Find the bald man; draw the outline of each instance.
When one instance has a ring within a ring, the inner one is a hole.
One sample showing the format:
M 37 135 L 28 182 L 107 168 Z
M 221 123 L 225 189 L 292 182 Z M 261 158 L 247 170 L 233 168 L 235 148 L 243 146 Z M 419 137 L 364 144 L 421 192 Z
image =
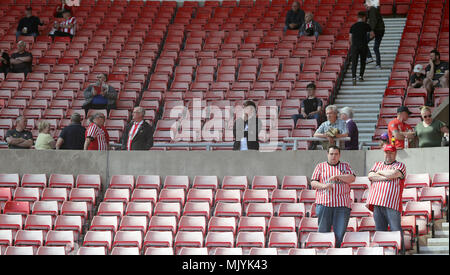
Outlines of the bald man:
M 137 150 L 149 150 L 153 145 L 153 131 L 151 126 L 144 119 L 145 113 L 145 109 L 141 107 L 135 107 L 132 114 L 132 121 L 128 124 L 123 133 L 122 140 L 122 150 L 128 150 L 126 151 Z

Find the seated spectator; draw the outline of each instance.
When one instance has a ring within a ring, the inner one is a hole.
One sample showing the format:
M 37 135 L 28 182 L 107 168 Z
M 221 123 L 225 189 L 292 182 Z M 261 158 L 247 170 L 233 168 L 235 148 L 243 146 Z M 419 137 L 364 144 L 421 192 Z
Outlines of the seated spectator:
M 25 11 L 25 17 L 22 18 L 19 22 L 16 32 L 16 41 L 18 40 L 19 36 L 23 35 L 24 36 L 33 36 L 35 39 L 39 34 L 38 25 L 42 26 L 44 25 L 40 20 L 38 17 L 32 15 L 32 9 L 31 7 L 27 7 Z
M 14 129 L 8 130 L 5 135 L 5 139 L 8 144 L 8 148 L 11 149 L 30 149 L 33 145 L 33 136 L 31 132 L 26 130 L 27 120 L 24 116 L 19 116 L 16 120 L 16 128 Z
M 414 128 L 416 137 L 417 136 L 420 148 L 427 147 L 441 147 L 442 138 L 444 135 L 447 136 L 449 135 L 449 129 L 447 125 L 443 122 L 439 120 L 433 120 L 431 110 L 428 106 L 421 107 L 421 116 L 423 121 L 418 123 Z
M 298 119 L 316 119 L 318 124 L 320 124 L 320 117 L 322 110 L 323 103 L 322 100 L 316 97 L 315 96 L 316 87 L 314 83 L 309 83 L 306 88 L 307 92 L 307 98 L 302 101 L 301 103 L 300 114 L 293 115 L 292 118 L 294 121 L 294 127 L 297 123 Z
M 100 111 L 91 117 L 90 120 L 91 123 L 86 131 L 85 137 L 84 150 L 88 150 L 103 151 L 109 149 L 109 136 L 107 131 L 104 125 L 106 119 L 104 115 Z
M 82 118 L 81 120 L 81 115 L 77 113 L 73 113 L 71 116 L 71 124 L 64 128 L 61 132 L 57 140 L 56 149 L 75 150 L 83 150 L 85 141 L 85 135 L 86 129 L 81 124 Z
M 17 48 L 18 48 L 17 52 L 13 53 L 10 58 L 10 72 L 17 73 L 25 73 L 25 77 L 28 73 L 32 72 L 32 63 L 33 57 L 31 53 L 31 52 L 26 51 L 26 43 L 23 41 L 19 41 L 17 44 Z
M 300 8 L 300 4 L 297 0 L 292 3 L 292 9 L 288 11 L 286 15 L 284 31 L 289 30 L 298 30 L 303 23 L 304 23 L 305 17 L 305 12 Z
M 63 15 L 64 11 L 70 11 L 72 14 L 72 7 L 66 4 L 66 0 L 61 0 L 61 4 L 57 6 L 56 7 L 54 15 L 57 18 L 63 18 Z
M 241 151 L 254 150 L 259 150 L 259 132 L 262 128 L 262 124 L 261 120 L 257 117 L 256 104 L 252 101 L 245 101 L 243 105 L 242 117 L 238 117 L 234 123 L 233 128 L 233 135 L 234 141 L 233 150 Z
M 122 150 L 128 150 L 126 151 L 135 150 L 148 150 L 152 147 L 153 143 L 153 132 L 152 128 L 144 119 L 145 113 L 145 109 L 141 107 L 135 107 L 132 114 L 133 120 L 128 124 L 123 133 L 122 138 Z
M 410 139 L 414 138 L 414 133 L 409 125 L 405 123 L 411 113 L 407 107 L 402 106 L 397 109 L 397 117 L 388 123 L 388 131 L 389 139 L 394 146 L 398 149 L 404 149 L 405 145 L 405 139 L 408 139 L 408 144 Z
M 340 110 L 340 119 L 346 122 L 346 124 L 348 135 L 351 139 L 350 141 L 345 141 L 344 146 L 345 144 L 345 150 L 357 150 L 359 149 L 359 145 L 358 138 L 359 137 L 358 128 L 355 122 L 352 120 L 353 116 L 353 111 L 351 107 L 345 107 Z
M 425 70 L 427 74 L 423 84 L 427 90 L 428 96 L 428 105 L 433 106 L 432 99 L 432 93 L 434 89 L 440 87 L 445 88 L 449 88 L 449 63 L 444 61 L 440 61 L 440 53 L 436 50 L 432 50 L 430 53 L 430 58 L 429 63 Z
M 322 28 L 319 23 L 313 20 L 313 15 L 310 11 L 305 14 L 305 21 L 301 26 L 299 30 L 299 35 L 301 36 L 305 35 L 306 36 L 313 36 L 313 35 L 317 38 L 322 32 Z
M 332 145 L 336 145 L 336 138 L 348 137 L 348 134 L 346 124 L 342 119 L 338 119 L 338 111 L 336 105 L 328 105 L 325 110 L 327 118 L 327 121 L 323 122 L 316 131 L 313 136 L 320 138 L 325 138 L 329 141 L 321 143 L 324 149 L 328 149 L 328 147 Z
M 419 88 L 423 87 L 424 81 L 425 77 L 426 79 L 425 71 L 423 70 L 423 66 L 420 64 L 416 64 L 413 70 L 413 73 L 410 78 L 410 82 L 409 87 L 414 88 Z
M 106 109 L 109 115 L 109 111 L 116 108 L 116 103 L 118 92 L 111 86 L 107 84 L 107 74 L 98 74 L 97 77 L 97 82 L 87 87 L 84 92 L 85 101 L 83 105 L 83 109 L 85 110 L 85 115 L 87 116 L 89 109 Z
M 50 124 L 46 121 L 41 121 L 39 124 L 38 128 L 39 134 L 36 140 L 35 147 L 36 150 L 46 150 L 55 149 L 55 143 L 56 143 L 52 136 L 50 134 Z
M 63 13 L 64 22 L 63 20 L 60 24 L 56 20 L 52 29 L 49 34 L 52 38 L 57 37 L 55 36 L 65 37 L 69 37 L 72 39 L 76 32 L 77 26 L 76 18 L 71 15 L 71 11 L 67 10 L 66 9 Z
M 6 76 L 9 70 L 10 64 L 10 57 L 8 53 L 6 51 L 2 50 L 0 52 L 0 73 L 2 73 Z

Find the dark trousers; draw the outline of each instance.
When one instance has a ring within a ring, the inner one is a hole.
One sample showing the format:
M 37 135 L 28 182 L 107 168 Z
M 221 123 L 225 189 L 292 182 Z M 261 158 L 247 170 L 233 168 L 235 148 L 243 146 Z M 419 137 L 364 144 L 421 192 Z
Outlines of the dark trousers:
M 85 111 L 85 115 L 87 118 L 88 112 L 90 109 L 101 110 L 107 110 L 107 114 L 109 115 L 110 110 L 115 108 L 113 106 L 106 104 L 96 104 L 88 103 L 83 106 L 83 108 Z
M 63 37 L 70 37 L 72 40 L 73 35 L 72 35 L 68 33 L 59 31 L 56 31 L 52 34 L 49 35 L 54 39 L 54 37 L 58 36 Z
M 365 45 L 361 46 L 352 46 L 351 51 L 351 56 L 352 68 L 351 66 L 352 74 L 352 78 L 356 78 L 356 73 L 358 61 L 359 58 L 360 62 L 360 77 L 364 76 L 365 69 L 366 65 L 366 59 L 369 51 L 368 46 Z
M 381 56 L 379 48 L 380 48 L 381 42 L 384 35 L 384 31 L 380 32 L 375 32 L 375 37 L 371 39 L 370 38 L 370 34 L 368 34 L 369 38 L 369 41 L 373 39 L 375 39 L 373 49 L 376 56 L 376 65 L 382 66 L 381 65 Z M 370 50 L 370 48 L 368 51 L 367 58 L 372 58 L 372 56 Z
M 314 114 L 309 115 L 309 113 L 306 118 L 301 114 L 296 114 L 291 116 L 291 117 L 294 121 L 294 127 L 296 126 L 298 119 L 316 119 L 316 120 L 319 126 L 320 124 L 320 114 L 318 113 Z

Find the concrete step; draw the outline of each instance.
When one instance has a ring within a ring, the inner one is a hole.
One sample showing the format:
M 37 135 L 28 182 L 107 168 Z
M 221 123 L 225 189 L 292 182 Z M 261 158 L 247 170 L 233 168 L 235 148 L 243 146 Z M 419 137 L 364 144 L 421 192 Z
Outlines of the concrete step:
M 338 99 L 343 100 L 353 100 L 351 99 L 360 100 L 365 100 L 370 102 L 379 101 L 381 102 L 382 98 L 382 96 L 380 95 L 376 95 L 358 94 L 341 94 Z
M 346 86 L 345 89 L 350 91 L 351 90 L 359 90 L 363 89 L 368 90 L 373 90 L 380 91 L 384 92 L 386 88 L 386 85 L 380 86 L 382 85 L 372 86 L 367 86 L 363 84 L 357 82 L 357 85 L 355 86 Z
M 428 246 L 442 246 L 449 245 L 449 238 L 428 238 L 427 243 Z
M 434 254 L 432 255 L 439 254 L 444 254 L 448 255 L 449 253 L 449 247 L 448 245 L 446 246 L 421 246 L 419 250 L 420 250 L 420 253 L 418 254 Z
M 444 222 L 441 224 L 442 230 L 446 230 L 448 233 L 449 229 L 449 223 L 448 222 Z
M 435 237 L 440 238 L 448 238 L 449 236 L 449 231 L 447 230 L 436 230 L 435 233 Z
M 377 86 L 386 85 L 386 82 L 381 80 L 366 80 L 365 77 L 363 81 L 359 81 L 359 77 L 357 73 L 357 82 L 359 85 L 366 86 Z M 346 79 L 342 82 L 341 86 L 343 90 L 344 89 L 348 87 L 346 86 L 353 86 L 352 81 L 351 79 Z
M 384 94 L 384 90 L 366 90 L 368 91 L 360 90 L 350 90 L 344 89 L 340 91 L 339 90 L 339 95 L 377 95 L 381 97 L 381 99 Z
M 376 107 L 380 105 L 380 104 L 371 100 L 357 99 L 343 99 L 339 98 L 335 100 L 335 105 L 345 105 L 353 108 L 353 106 L 360 107 Z

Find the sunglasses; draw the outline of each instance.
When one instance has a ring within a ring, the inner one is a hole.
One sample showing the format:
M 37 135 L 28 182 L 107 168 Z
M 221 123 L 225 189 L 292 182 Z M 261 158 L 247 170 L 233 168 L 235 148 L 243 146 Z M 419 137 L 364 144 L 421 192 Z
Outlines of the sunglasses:
M 423 118 L 431 118 L 433 116 L 429 115 L 425 115 L 427 116 L 423 116 Z

